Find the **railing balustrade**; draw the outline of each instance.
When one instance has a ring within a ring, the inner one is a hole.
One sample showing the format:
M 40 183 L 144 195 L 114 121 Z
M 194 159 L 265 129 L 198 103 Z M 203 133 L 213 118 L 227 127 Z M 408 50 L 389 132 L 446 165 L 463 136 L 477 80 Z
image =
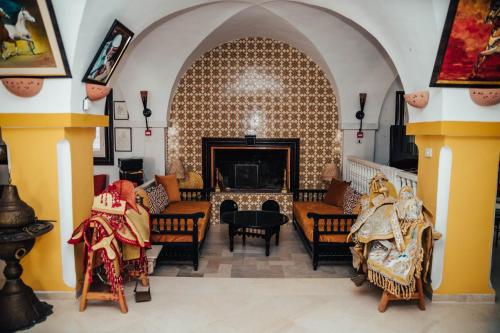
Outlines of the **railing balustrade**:
M 351 186 L 361 193 L 369 193 L 369 180 L 378 172 L 384 173 L 390 182 L 393 183 L 398 193 L 402 187 L 406 185 L 411 187 L 415 194 L 417 189 L 417 175 L 412 173 L 388 166 L 360 159 L 356 157 L 350 156 L 347 159 L 347 172 L 345 178 L 347 181 L 351 181 Z

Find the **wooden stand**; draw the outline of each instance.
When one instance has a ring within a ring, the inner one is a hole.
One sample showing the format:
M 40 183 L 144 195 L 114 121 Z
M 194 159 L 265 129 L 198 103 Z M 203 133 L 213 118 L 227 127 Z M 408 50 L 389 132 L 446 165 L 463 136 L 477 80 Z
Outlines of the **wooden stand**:
M 128 310 L 125 298 L 122 290 L 118 290 L 118 295 L 113 294 L 111 291 L 90 291 L 90 284 L 89 282 L 92 275 L 93 265 L 94 256 L 96 251 L 93 251 L 89 257 L 87 262 L 83 288 L 82 293 L 80 300 L 80 307 L 79 309 L 81 312 L 85 310 L 87 305 L 87 301 L 90 300 L 109 301 L 118 302 L 122 313 L 127 313 Z M 91 244 L 92 247 L 96 242 L 96 232 L 93 232 Z M 118 258 L 114 259 L 118 261 Z
M 421 279 L 417 279 L 416 282 L 417 285 L 417 289 L 410 298 L 409 300 L 418 300 L 418 306 L 420 310 L 425 311 L 425 296 L 424 296 L 422 284 Z M 390 301 L 399 300 L 403 300 L 395 296 L 386 291 L 384 291 L 380 300 L 380 302 L 378 308 L 379 312 L 385 312 L 388 306 L 389 302 Z

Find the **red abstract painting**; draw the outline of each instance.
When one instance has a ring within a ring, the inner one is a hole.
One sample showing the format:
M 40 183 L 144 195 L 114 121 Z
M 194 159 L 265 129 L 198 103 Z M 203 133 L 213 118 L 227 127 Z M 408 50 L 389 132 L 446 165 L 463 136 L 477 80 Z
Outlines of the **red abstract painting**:
M 500 86 L 500 0 L 452 0 L 450 6 L 442 37 L 440 46 L 430 86 L 489 87 Z

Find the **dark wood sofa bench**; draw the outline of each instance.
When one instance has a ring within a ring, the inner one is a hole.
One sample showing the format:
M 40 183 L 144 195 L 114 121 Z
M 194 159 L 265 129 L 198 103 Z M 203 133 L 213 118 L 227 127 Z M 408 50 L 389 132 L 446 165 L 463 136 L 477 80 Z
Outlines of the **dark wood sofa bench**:
M 294 226 L 312 258 L 313 264 L 313 269 L 316 270 L 320 260 L 348 260 L 352 257 L 349 248 L 354 243 L 346 241 L 351 227 L 355 222 L 357 218 L 357 214 L 343 214 L 343 207 L 338 207 L 326 204 L 322 201 L 327 190 L 306 189 L 302 189 L 297 191 L 294 198 L 293 219 Z
M 162 249 L 157 259 L 157 263 L 179 260 L 191 260 L 195 271 L 198 269 L 200 254 L 210 226 L 210 217 L 211 205 L 208 199 L 208 195 L 204 190 L 192 189 L 180 189 L 181 201 L 177 202 L 171 202 L 161 214 L 150 214 L 151 234 L 151 243 L 155 245 L 162 245 Z

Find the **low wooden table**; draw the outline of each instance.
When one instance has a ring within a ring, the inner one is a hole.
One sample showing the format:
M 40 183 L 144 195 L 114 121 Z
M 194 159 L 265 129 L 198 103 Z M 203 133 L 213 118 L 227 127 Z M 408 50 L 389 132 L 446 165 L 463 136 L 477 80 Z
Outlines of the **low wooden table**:
M 221 222 L 229 225 L 230 251 L 232 252 L 234 248 L 234 235 L 241 235 L 243 240 L 244 245 L 246 236 L 264 238 L 266 247 L 266 256 L 269 256 L 270 250 L 270 240 L 274 234 L 276 237 L 276 246 L 279 246 L 279 240 L 280 226 L 288 222 L 288 217 L 285 215 L 278 212 L 257 210 L 253 211 L 236 211 L 223 213 L 221 217 Z

